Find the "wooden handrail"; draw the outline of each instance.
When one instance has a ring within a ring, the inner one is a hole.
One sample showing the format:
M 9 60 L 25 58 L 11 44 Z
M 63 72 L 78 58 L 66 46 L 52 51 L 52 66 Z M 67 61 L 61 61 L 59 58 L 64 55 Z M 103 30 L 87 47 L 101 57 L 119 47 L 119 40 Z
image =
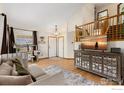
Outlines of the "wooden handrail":
M 102 19 L 91 22 L 89 22 L 89 23 L 77 26 L 78 27 L 86 26 L 87 25 L 98 22 L 99 21 L 103 21 L 111 18 L 118 17 L 124 15 L 124 14 L 118 14 L 120 15 L 116 15 L 112 16 Z
M 75 34 L 77 41 L 80 40 L 80 37 L 95 36 L 104 35 L 108 35 L 108 40 L 120 40 L 124 39 L 124 16 L 123 18 L 124 14 L 118 14 L 120 15 L 115 15 L 102 19 L 92 22 L 77 26 L 76 27 L 77 31 L 76 29 L 76 36 Z

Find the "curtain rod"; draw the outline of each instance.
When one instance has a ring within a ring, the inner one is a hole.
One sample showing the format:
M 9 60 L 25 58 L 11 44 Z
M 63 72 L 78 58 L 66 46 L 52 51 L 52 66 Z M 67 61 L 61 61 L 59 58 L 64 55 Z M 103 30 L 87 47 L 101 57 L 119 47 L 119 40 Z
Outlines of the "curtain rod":
M 0 13 L 0 15 L 4 16 L 5 14 L 4 13 Z
M 26 31 L 32 31 L 32 32 L 36 30 L 30 30 L 19 28 L 14 28 L 13 26 L 13 29 L 21 30 Z
M 0 15 L 5 16 L 5 14 L 4 13 L 0 13 Z

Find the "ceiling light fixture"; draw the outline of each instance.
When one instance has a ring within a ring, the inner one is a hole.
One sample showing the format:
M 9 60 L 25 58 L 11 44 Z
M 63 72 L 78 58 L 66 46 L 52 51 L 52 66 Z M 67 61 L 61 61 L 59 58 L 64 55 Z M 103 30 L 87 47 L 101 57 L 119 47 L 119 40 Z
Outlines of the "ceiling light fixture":
M 61 34 L 59 33 L 57 25 L 55 25 L 55 30 L 54 35 L 57 36 Z

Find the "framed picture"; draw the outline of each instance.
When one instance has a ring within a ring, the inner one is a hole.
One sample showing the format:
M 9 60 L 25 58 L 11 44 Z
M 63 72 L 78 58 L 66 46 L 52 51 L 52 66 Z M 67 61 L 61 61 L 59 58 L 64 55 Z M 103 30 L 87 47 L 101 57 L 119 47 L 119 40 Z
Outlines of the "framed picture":
M 97 13 L 97 20 L 95 24 L 95 27 L 93 28 L 98 29 L 103 29 L 100 27 L 102 27 L 106 24 L 107 24 L 109 23 L 105 21 L 107 20 L 101 20 L 107 18 L 108 16 L 108 9 L 104 9 L 106 10 L 103 10 Z M 99 21 L 100 20 L 102 21 Z
M 97 13 L 97 20 L 100 20 L 108 17 L 108 9 L 106 9 Z
M 120 3 L 119 5 L 118 3 L 118 9 L 117 14 L 119 15 L 120 14 L 124 14 L 124 3 Z
M 44 36 L 40 36 L 40 40 L 39 43 L 44 44 L 45 44 L 45 37 Z
M 121 4 L 118 4 L 117 8 L 118 20 L 118 24 L 123 24 L 124 22 L 124 3 L 119 3 Z M 121 14 L 122 14 L 122 15 L 121 16 Z

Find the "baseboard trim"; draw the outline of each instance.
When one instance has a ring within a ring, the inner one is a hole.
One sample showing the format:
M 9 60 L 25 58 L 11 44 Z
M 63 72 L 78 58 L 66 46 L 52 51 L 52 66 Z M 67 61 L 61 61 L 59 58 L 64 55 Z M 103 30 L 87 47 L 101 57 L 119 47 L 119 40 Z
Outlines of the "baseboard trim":
M 39 60 L 48 59 L 53 58 L 55 57 L 45 57 L 43 58 L 39 58 Z M 60 58 L 70 60 L 74 60 L 74 58 L 69 58 L 57 57 Z
M 43 58 L 39 58 L 39 60 L 48 59 L 49 59 L 49 57 L 45 57 Z
M 74 58 L 63 58 L 69 60 L 74 60 Z

